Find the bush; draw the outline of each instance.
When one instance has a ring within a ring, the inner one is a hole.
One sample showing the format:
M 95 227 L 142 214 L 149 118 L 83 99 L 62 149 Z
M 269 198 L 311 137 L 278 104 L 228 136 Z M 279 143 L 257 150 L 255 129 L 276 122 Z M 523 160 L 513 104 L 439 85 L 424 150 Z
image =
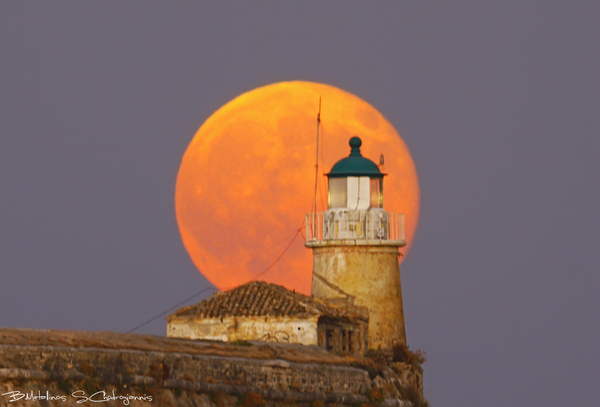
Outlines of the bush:
M 418 366 L 422 364 L 426 361 L 426 357 L 424 352 L 420 350 L 414 352 L 409 349 L 408 346 L 402 343 L 396 343 L 392 348 L 392 360 L 395 362 L 403 362 L 413 366 Z
M 368 350 L 365 356 L 366 356 L 372 360 L 378 365 L 389 366 L 393 360 L 393 355 L 389 350 L 381 349 L 375 350 Z
M 371 388 L 367 393 L 366 395 L 370 402 L 383 402 L 385 399 L 385 397 L 383 389 L 379 388 Z

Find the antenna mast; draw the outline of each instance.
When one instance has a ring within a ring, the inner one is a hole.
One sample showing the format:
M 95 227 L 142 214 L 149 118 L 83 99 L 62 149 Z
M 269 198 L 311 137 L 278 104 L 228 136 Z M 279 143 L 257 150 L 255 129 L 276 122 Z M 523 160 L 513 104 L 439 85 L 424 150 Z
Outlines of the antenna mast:
M 317 202 L 317 198 L 318 176 L 318 168 L 319 146 L 319 131 L 321 119 L 320 117 L 321 111 L 321 95 L 319 101 L 319 108 L 317 116 L 317 120 L 316 143 L 316 150 L 315 173 L 315 180 L 314 199 L 314 203 L 313 232 L 313 236 L 316 236 L 316 224 Z

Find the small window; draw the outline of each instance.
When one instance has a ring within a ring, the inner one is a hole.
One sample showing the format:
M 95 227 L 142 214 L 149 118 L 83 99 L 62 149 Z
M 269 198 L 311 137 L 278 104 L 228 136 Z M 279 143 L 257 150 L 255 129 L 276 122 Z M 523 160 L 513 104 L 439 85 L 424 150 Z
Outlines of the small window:
M 325 349 L 329 351 L 331 351 L 333 348 L 333 331 L 329 329 L 328 328 L 325 332 Z
M 383 192 L 382 188 L 383 180 L 382 178 L 370 178 L 370 207 L 375 208 L 383 208 Z
M 343 208 L 347 206 L 347 178 L 329 178 L 329 192 L 328 196 L 329 200 L 329 208 Z
M 348 350 L 352 353 L 354 353 L 355 352 L 355 348 L 353 342 L 353 333 L 350 329 L 350 331 L 348 331 Z

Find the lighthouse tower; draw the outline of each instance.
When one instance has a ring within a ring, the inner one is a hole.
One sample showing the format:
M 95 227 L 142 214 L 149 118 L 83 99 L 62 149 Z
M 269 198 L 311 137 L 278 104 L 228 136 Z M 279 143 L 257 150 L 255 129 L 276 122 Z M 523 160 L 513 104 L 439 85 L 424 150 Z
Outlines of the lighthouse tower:
M 359 306 L 365 306 L 369 312 L 368 341 L 370 349 L 389 348 L 396 343 L 406 344 L 406 338 L 403 312 L 398 248 L 405 245 L 403 215 L 384 211 L 383 179 L 385 175 L 374 162 L 362 156 L 360 149 L 362 143 L 359 137 L 352 137 L 349 142 L 351 149 L 350 156 L 337 162 L 328 174 L 328 211 L 306 215 L 307 246 L 313 250 L 313 266 L 312 295 L 319 298 L 348 300 Z

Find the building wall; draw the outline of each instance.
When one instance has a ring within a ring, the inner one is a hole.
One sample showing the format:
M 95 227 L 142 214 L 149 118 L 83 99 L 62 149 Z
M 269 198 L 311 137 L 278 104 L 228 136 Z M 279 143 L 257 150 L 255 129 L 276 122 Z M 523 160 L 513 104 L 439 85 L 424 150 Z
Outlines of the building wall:
M 348 245 L 338 242 L 330 244 L 323 242 L 318 246 L 313 246 L 314 269 L 312 289 L 312 293 L 315 297 L 324 298 L 344 298 L 348 296 L 354 299 L 356 305 L 368 307 L 369 313 L 368 344 L 369 349 L 390 348 L 397 342 L 406 343 L 398 254 L 397 246 L 373 245 L 357 245 L 355 241 L 348 241 Z
M 248 317 L 231 317 L 198 319 L 180 318 L 172 318 L 167 325 L 167 337 L 229 341 L 243 340 L 288 343 L 296 343 L 306 345 L 318 345 L 317 326 L 317 315 L 304 318 L 278 317 L 266 317 L 250 316 Z

